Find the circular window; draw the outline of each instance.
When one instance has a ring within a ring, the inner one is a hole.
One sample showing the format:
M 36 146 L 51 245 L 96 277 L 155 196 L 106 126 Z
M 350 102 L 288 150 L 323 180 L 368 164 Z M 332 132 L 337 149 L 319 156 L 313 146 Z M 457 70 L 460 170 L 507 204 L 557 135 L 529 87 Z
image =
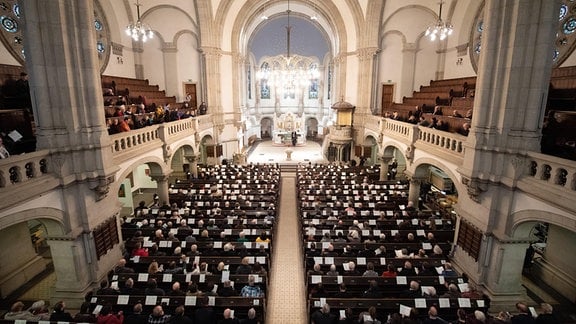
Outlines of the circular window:
M 21 28 L 20 29 L 21 9 L 16 0 L 3 0 L 0 4 L 0 39 L 4 45 L 10 52 L 13 56 L 20 64 L 25 65 L 24 43 L 26 41 Z M 97 40 L 96 49 L 100 65 L 100 72 L 103 72 L 108 62 L 110 54 L 109 49 L 110 38 L 104 13 L 98 1 L 94 1 L 94 28 Z
M 576 15 L 576 4 L 569 5 L 576 0 L 571 0 L 567 1 L 563 1 L 559 11 L 559 24 L 556 36 L 556 45 L 550 57 L 552 58 L 554 65 L 552 66 L 556 67 L 563 63 L 573 51 L 576 44 Z M 483 31 L 485 26 L 483 21 L 484 11 L 484 3 L 478 10 L 470 42 L 472 45 L 469 50 L 472 64 L 475 71 L 477 72 L 477 68 L 481 51 L 481 40 Z

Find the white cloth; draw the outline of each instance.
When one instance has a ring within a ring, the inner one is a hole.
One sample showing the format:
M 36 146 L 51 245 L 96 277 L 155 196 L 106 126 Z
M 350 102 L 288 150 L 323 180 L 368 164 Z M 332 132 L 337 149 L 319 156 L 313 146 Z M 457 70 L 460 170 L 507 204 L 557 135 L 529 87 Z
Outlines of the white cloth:
M 6 148 L 4 146 L 0 146 L 0 159 L 8 158 L 10 155 Z

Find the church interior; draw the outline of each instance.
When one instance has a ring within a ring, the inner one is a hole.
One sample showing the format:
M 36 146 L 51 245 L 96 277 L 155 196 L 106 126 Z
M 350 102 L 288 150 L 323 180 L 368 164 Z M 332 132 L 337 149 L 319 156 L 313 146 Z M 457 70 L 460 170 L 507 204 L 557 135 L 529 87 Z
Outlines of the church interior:
M 514 323 L 521 318 L 555 317 L 551 323 L 576 323 L 576 3 L 568 0 L 164 0 L 0 0 L 0 317 L 5 321 L 95 322 L 105 315 L 127 320 L 139 305 L 149 322 L 164 323 L 164 315 L 189 317 L 190 323 L 232 323 L 231 316 L 245 323 L 419 323 L 440 317 L 448 321 Z M 64 317 L 62 300 L 75 318 Z

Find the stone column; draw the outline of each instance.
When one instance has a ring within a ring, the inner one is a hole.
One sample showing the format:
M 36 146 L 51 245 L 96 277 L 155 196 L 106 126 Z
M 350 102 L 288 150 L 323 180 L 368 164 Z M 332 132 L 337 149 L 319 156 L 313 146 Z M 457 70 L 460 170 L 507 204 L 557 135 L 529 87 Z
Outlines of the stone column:
M 346 93 L 346 55 L 342 54 L 338 54 L 333 58 L 332 91 L 333 92 L 331 98 L 332 102 L 337 102 L 344 98 Z
M 22 7 L 26 57 L 37 132 L 37 150 L 50 150 L 51 169 L 59 177 L 62 200 L 62 212 L 66 215 L 61 223 L 62 241 L 49 240 L 55 268 L 59 269 L 52 297 L 64 297 L 72 305 L 79 305 L 85 293 L 103 277 L 121 255 L 119 245 L 115 246 L 99 259 L 95 256 L 93 238 L 87 237 L 101 222 L 119 213 L 116 194 L 109 194 L 110 184 L 115 181 L 115 174 L 118 169 L 113 160 L 111 146 L 105 123 L 102 90 L 93 21 L 94 4 L 93 0 L 63 0 L 57 1 L 31 0 L 20 3 Z
M 152 179 L 157 182 L 157 188 L 158 194 L 161 204 L 165 202 L 170 205 L 169 194 L 169 175 L 151 175 Z
M 495 312 L 512 309 L 521 296 L 525 296 L 525 290 L 522 286 L 522 272 L 524 259 L 529 243 L 527 240 L 519 240 L 499 239 L 493 236 L 487 238 L 485 244 L 488 252 L 486 256 L 487 260 L 491 265 L 489 271 L 484 272 L 486 273 L 484 288 L 487 289 L 488 295 L 491 296 L 491 311 Z
M 187 155 L 185 157 L 190 164 L 190 171 L 195 179 L 196 178 L 198 177 L 198 167 L 199 155 Z
M 412 177 L 410 180 L 409 192 L 408 201 L 412 201 L 414 205 L 414 207 L 418 208 L 419 204 L 420 192 L 421 185 L 425 180 L 424 178 Z
M 417 47 L 417 43 L 405 43 L 402 52 L 402 69 L 400 87 L 400 92 L 401 96 L 411 97 L 414 90 L 414 85 L 415 67 Z
M 223 129 L 224 125 L 224 118 L 221 103 L 221 85 L 220 62 L 222 54 L 221 48 L 205 46 L 200 49 L 203 55 L 206 74 L 206 102 L 208 106 L 208 110 L 207 113 L 213 115 L 213 121 L 215 126 L 219 129 Z
M 369 90 L 373 89 L 375 57 L 379 50 L 378 48 L 368 47 L 364 48 L 358 49 L 357 54 L 359 63 L 358 84 L 358 100 L 356 104 L 357 109 L 354 112 L 355 115 L 354 120 L 354 124 L 359 125 L 364 125 L 365 121 L 372 113 L 370 108 L 372 91 Z M 357 143 L 362 143 L 362 138 L 354 138 Z
M 378 158 L 380 161 L 380 176 L 379 180 L 382 181 L 383 181 L 387 180 L 388 166 L 389 162 L 392 160 L 393 156 L 383 155 L 378 156 Z
M 165 84 L 166 96 L 175 96 L 178 98 L 180 94 L 178 66 L 178 56 L 177 54 L 178 50 L 175 43 L 169 42 L 164 43 L 162 48 L 164 64 L 164 74 Z
M 246 58 L 237 52 L 232 55 L 233 61 L 233 68 L 232 75 L 234 76 L 232 79 L 232 93 L 234 108 L 234 119 L 236 122 L 240 122 L 242 118 L 242 107 L 245 106 L 246 84 L 246 76 L 244 72 L 246 65 Z

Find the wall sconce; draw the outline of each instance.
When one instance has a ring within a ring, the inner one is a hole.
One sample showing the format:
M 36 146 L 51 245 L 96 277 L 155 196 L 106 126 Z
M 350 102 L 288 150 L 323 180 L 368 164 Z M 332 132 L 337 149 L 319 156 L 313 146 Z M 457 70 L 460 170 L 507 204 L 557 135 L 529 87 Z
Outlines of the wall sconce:
M 463 63 L 463 57 L 462 59 L 461 57 L 457 59 L 456 64 L 457 65 L 462 65 Z

